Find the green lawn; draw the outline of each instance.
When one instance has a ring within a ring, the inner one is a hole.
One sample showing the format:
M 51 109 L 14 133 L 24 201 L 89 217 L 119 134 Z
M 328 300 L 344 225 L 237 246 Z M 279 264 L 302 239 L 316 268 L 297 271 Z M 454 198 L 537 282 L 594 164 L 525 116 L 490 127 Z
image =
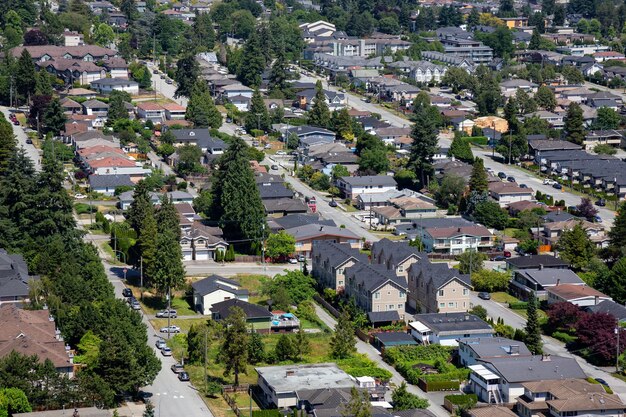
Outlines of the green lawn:
M 360 211 L 352 205 L 340 204 L 342 208 L 344 208 L 346 212 L 355 212 Z
M 181 332 L 186 333 L 188 332 L 192 324 L 203 324 L 208 320 L 207 317 L 199 316 L 198 318 L 190 319 L 170 319 L 170 324 L 179 326 L 181 328 Z M 168 325 L 168 319 L 163 319 L 159 318 L 150 320 L 150 322 L 154 328 L 155 332 L 159 333 L 159 329 Z M 166 337 L 168 333 L 163 333 L 162 336 Z
M 136 298 L 140 299 L 145 311 L 149 314 L 155 314 L 160 310 L 167 308 L 167 301 L 159 296 L 144 293 L 143 301 L 140 298 L 140 288 L 134 287 L 133 289 L 133 293 L 137 292 Z M 172 298 L 171 307 L 176 310 L 179 316 L 198 315 L 191 307 L 186 299 L 182 298 L 183 294 L 179 296 L 173 296 Z
M 495 292 L 490 294 L 492 300 L 500 303 L 504 303 L 519 302 L 520 300 L 513 296 L 505 292 Z
M 510 237 L 514 237 L 516 231 L 520 230 L 516 228 L 505 228 L 503 232 L 504 235 Z

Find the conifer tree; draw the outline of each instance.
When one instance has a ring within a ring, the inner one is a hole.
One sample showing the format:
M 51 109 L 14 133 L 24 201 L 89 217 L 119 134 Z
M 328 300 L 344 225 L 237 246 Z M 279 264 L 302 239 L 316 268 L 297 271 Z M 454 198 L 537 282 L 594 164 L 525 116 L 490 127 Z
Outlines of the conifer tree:
M 234 385 L 239 386 L 239 374 L 246 373 L 248 361 L 248 329 L 245 314 L 241 308 L 232 306 L 229 312 L 229 316 L 225 319 L 224 334 L 219 357 L 225 366 L 224 377 L 234 373 Z
M 44 115 L 43 121 L 47 132 L 51 132 L 53 135 L 58 136 L 62 130 L 64 130 L 67 119 L 62 108 L 58 98 L 53 98 L 48 107 Z
M 237 78 L 245 85 L 252 88 L 256 88 L 260 86 L 261 82 L 261 75 L 265 69 L 266 63 L 259 35 L 255 32 L 253 32 L 244 46 L 241 61 L 237 70 Z
M 245 126 L 247 131 L 259 129 L 267 133 L 271 128 L 271 120 L 266 106 L 258 89 L 255 89 L 251 101 L 250 108 L 245 117 Z
M 354 327 L 350 320 L 349 315 L 344 311 L 339 318 L 335 327 L 333 335 L 330 341 L 331 351 L 332 356 L 337 359 L 344 359 L 350 357 L 356 349 L 356 342 L 354 336 Z
M 469 182 L 469 187 L 470 191 L 474 192 L 485 193 L 488 191 L 488 179 L 487 174 L 484 168 L 484 162 L 482 158 L 476 157 L 473 164 L 472 171 Z
M 409 166 L 414 169 L 420 182 L 421 187 L 425 187 L 428 183 L 428 179 L 432 174 L 433 168 L 432 164 L 434 156 L 438 148 L 438 133 L 436 123 L 432 116 L 429 101 L 416 106 L 414 103 L 414 125 L 411 133 L 412 143 L 409 156 Z
M 584 140 L 585 134 L 585 130 L 583 124 L 583 112 L 581 108 L 577 103 L 574 102 L 569 105 L 564 122 L 564 130 L 566 137 L 566 139 L 574 143 L 582 145 Z
M 4 175 L 9 162 L 15 151 L 16 147 L 16 141 L 11 124 L 5 120 L 3 115 L 0 114 L 0 176 Z
M 203 80 L 198 80 L 193 86 L 185 115 L 185 119 L 193 123 L 194 127 L 204 128 L 207 127 L 217 129 L 222 126 L 223 119 L 221 114 L 215 105 L 206 84 Z
M 316 83 L 316 92 L 313 101 L 312 107 L 308 115 L 308 124 L 319 127 L 326 128 L 330 127 L 330 121 L 331 121 L 329 108 L 326 102 L 326 98 L 320 79 Z
M 534 292 L 531 292 L 528 301 L 526 313 L 527 315 L 527 321 L 525 329 L 526 334 L 526 338 L 525 342 L 529 350 L 534 354 L 542 354 L 542 342 L 537 310 L 538 306 L 537 298 L 535 297 Z

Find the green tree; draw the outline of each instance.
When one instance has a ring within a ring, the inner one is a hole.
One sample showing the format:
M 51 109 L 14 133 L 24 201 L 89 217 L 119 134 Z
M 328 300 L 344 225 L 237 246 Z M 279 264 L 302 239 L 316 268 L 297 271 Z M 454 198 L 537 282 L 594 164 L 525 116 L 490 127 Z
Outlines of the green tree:
M 452 142 L 448 151 L 448 157 L 454 157 L 460 161 L 468 163 L 473 161 L 474 157 L 468 140 L 465 138 L 459 136 L 454 138 Z
M 515 97 L 515 101 L 520 113 L 525 114 L 535 112 L 537 109 L 537 103 L 534 98 L 529 95 L 524 89 L 519 88 L 516 92 Z
M 148 398 L 145 403 L 145 409 L 143 413 L 142 417 L 155 417 L 155 410 L 154 406 L 150 400 Z
M 178 158 L 176 169 L 179 174 L 183 176 L 205 172 L 205 168 L 202 166 L 201 161 L 203 157 L 203 152 L 199 147 L 195 145 L 186 144 L 177 148 Z
M 593 150 L 596 154 L 603 155 L 614 155 L 617 153 L 617 149 L 610 145 L 606 144 L 599 144 L 594 146 Z
M 315 293 L 315 281 L 311 276 L 306 276 L 303 272 L 297 271 L 289 271 L 285 274 L 276 275 L 273 280 L 265 280 L 262 284 L 261 292 L 274 300 L 277 298 L 276 293 L 281 289 L 285 289 L 289 299 L 289 304 L 292 303 L 299 305 L 304 301 L 312 299 Z
M 206 82 L 202 80 L 198 80 L 193 86 L 187 108 L 186 107 L 185 119 L 193 123 L 194 127 L 199 127 L 203 128 L 208 127 L 215 129 L 219 129 L 222 125 L 223 119 L 221 114 L 215 105 L 206 84 Z
M 473 216 L 476 221 L 488 227 L 502 230 L 507 226 L 509 217 L 496 201 L 487 200 L 476 204 L 473 212 Z
M 311 177 L 309 183 L 312 188 L 316 190 L 327 191 L 330 187 L 330 181 L 329 177 L 325 174 L 321 172 L 317 171 Z
M 248 361 L 252 364 L 256 364 L 265 360 L 265 345 L 262 336 L 258 332 L 252 331 L 250 335 L 248 342 Z
M 332 167 L 331 172 L 331 176 L 333 180 L 340 178 L 349 176 L 350 174 L 348 170 L 345 166 L 340 164 L 337 164 Z
M 286 334 L 282 334 L 279 338 L 275 347 L 274 352 L 276 359 L 281 362 L 294 359 L 296 355 L 296 349 L 294 345 L 292 337 Z
M 331 121 L 333 131 L 335 131 L 340 139 L 350 142 L 354 140 L 353 123 L 353 119 L 349 114 L 347 108 L 343 108 L 338 111 L 333 111 Z
M 534 354 L 542 354 L 542 342 L 538 314 L 538 303 L 533 291 L 531 292 L 529 298 L 526 312 L 527 318 L 527 322 L 525 328 L 526 337 L 525 342 L 530 351 Z
M 614 258 L 620 258 L 626 249 L 626 202 L 621 202 L 613 223 L 613 227 L 608 231 L 609 243 L 609 253 Z
M 536 102 L 538 106 L 545 109 L 549 111 L 553 111 L 557 104 L 555 96 L 552 90 L 548 86 L 543 85 L 538 88 L 537 92 L 534 97 Z
M 259 129 L 265 132 L 271 131 L 271 119 L 260 92 L 257 88 L 253 94 L 249 111 L 247 113 L 244 121 L 246 129 L 249 132 L 255 129 Z
M 191 97 L 192 90 L 198 78 L 199 71 L 199 67 L 194 55 L 192 54 L 189 54 L 178 60 L 175 76 L 177 87 L 175 94 L 177 98 L 182 96 Z
M 564 122 L 564 131 L 566 136 L 568 140 L 574 143 L 582 145 L 584 140 L 585 134 L 585 130 L 583 124 L 583 112 L 581 108 L 578 104 L 574 102 L 569 105 Z
M 541 45 L 541 36 L 538 30 L 534 29 L 530 40 L 528 46 L 529 49 L 534 50 L 540 49 Z
M 270 94 L 274 97 L 279 97 L 283 98 L 291 96 L 290 86 L 289 82 L 288 65 L 283 44 L 278 49 L 274 63 L 272 65 L 270 74 L 269 85 Z
M 487 258 L 485 254 L 478 252 L 474 249 L 469 249 L 457 256 L 457 260 L 459 261 L 459 272 L 463 274 L 468 274 L 477 272 L 483 269 L 484 265 L 484 262 Z
M 510 274 L 506 272 L 501 272 L 493 270 L 482 269 L 473 273 L 471 279 L 472 287 L 473 285 L 475 291 L 484 291 L 488 292 L 507 291 L 510 279 Z
M 97 25 L 93 35 L 93 39 L 95 42 L 97 44 L 104 47 L 109 47 L 115 38 L 115 34 L 112 27 L 105 23 L 101 23 Z
M 373 415 L 371 410 L 371 406 L 368 392 L 366 390 L 360 391 L 353 387 L 351 389 L 351 397 L 348 403 L 344 405 L 341 411 L 341 415 L 344 417 L 372 417 Z
M 295 237 L 282 230 L 277 233 L 272 234 L 267 238 L 266 243 L 266 256 L 273 258 L 284 258 L 294 253 L 295 251 Z
M 461 90 L 470 88 L 472 81 L 471 77 L 465 69 L 458 67 L 450 67 L 446 72 L 441 82 L 442 84 L 450 87 L 455 94 L 459 93 Z
M 586 269 L 591 261 L 595 257 L 596 253 L 594 244 L 592 243 L 582 225 L 579 223 L 574 226 L 571 230 L 567 230 L 563 232 L 556 245 L 559 252 L 559 256 L 566 261 L 571 264 L 574 269 L 578 270 L 582 270 Z
M 300 326 L 293 342 L 295 354 L 294 357 L 295 360 L 299 361 L 303 360 L 305 356 L 311 354 L 311 344 L 308 337 L 301 326 Z
M 27 397 L 21 389 L 17 388 L 2 388 L 0 391 L 0 416 L 11 416 L 14 414 L 31 412 L 32 409 Z
M 339 318 L 330 341 L 331 351 L 331 356 L 336 359 L 344 359 L 350 357 L 356 350 L 356 342 L 354 336 L 354 328 L 349 316 L 345 311 Z
M 439 148 L 438 141 L 438 133 L 436 121 L 433 119 L 430 105 L 428 101 L 427 103 L 416 107 L 414 106 L 414 125 L 411 133 L 412 143 L 409 158 L 409 166 L 415 170 L 421 186 L 425 187 L 433 172 L 433 165 L 432 167 L 433 157 Z
M 36 84 L 36 73 L 32 58 L 27 49 L 24 49 L 21 54 L 16 64 L 14 76 L 16 91 L 22 99 L 28 99 L 34 91 Z
M 315 87 L 316 91 L 314 98 L 312 100 L 312 107 L 308 114 L 308 124 L 319 127 L 326 128 L 330 127 L 331 121 L 330 113 L 321 81 L 318 80 Z
M 388 171 L 390 166 L 389 160 L 387 157 L 386 149 L 382 148 L 376 149 L 367 149 L 361 152 L 358 160 L 359 166 L 359 171 L 372 174 L 379 174 Z
M 65 129 L 65 124 L 67 120 L 58 98 L 54 98 L 50 103 L 44 115 L 43 120 L 46 132 L 50 132 L 57 137 L 61 131 Z
M 465 190 L 465 179 L 459 176 L 452 174 L 445 174 L 441 181 L 441 184 L 434 193 L 437 204 L 447 209 L 450 205 L 458 206 L 462 196 Z
M 130 103 L 131 98 L 129 93 L 115 90 L 110 93 L 109 98 L 109 106 L 107 119 L 112 123 L 116 122 L 117 120 L 129 118 L 128 111 L 126 108 L 125 103 Z
M 224 320 L 223 337 L 220 350 L 220 360 L 225 364 L 224 376 L 229 376 L 234 373 L 234 385 L 239 386 L 239 375 L 242 373 L 247 374 L 248 352 L 248 328 L 246 322 L 246 316 L 243 310 L 238 307 L 231 307 L 228 317 Z
M 620 258 L 613 266 L 609 275 L 607 276 L 602 276 L 595 286 L 608 294 L 614 299 L 614 301 L 621 304 L 626 302 L 626 258 Z
M 211 51 L 214 49 L 215 45 L 216 36 L 211 17 L 209 13 L 199 13 L 194 18 L 192 34 L 192 44 L 196 46 L 196 51 L 199 52 Z
M 484 193 L 488 192 L 488 180 L 487 173 L 484 167 L 484 162 L 482 158 L 476 157 L 473 164 L 472 171 L 469 181 L 469 189 L 473 192 Z
M 146 282 L 150 283 L 156 272 L 154 269 L 156 265 L 155 258 L 157 254 L 158 229 L 153 206 L 150 204 L 142 221 L 138 236 L 138 242 L 139 254 L 146 266 L 144 269 L 144 274 Z
M 16 149 L 16 140 L 13 131 L 12 127 L 9 122 L 4 119 L 4 116 L 0 115 L 0 176 L 4 175 L 10 160 L 13 156 Z
M 408 392 L 406 383 L 407 382 L 403 381 L 400 386 L 395 389 L 392 393 L 392 402 L 394 411 L 398 411 L 414 409 L 424 409 L 429 407 L 429 402 L 427 399 L 421 398 L 413 394 Z
M 168 292 L 170 288 L 178 288 L 184 284 L 185 276 L 185 270 L 182 264 L 182 250 L 180 246 L 181 231 L 180 231 L 178 214 L 171 200 L 166 195 L 162 198 L 160 208 L 156 213 L 156 218 L 158 233 L 156 241 L 155 255 L 152 267 L 147 268 L 152 271 L 152 282 L 154 286 L 160 294 L 164 295 Z
M 250 239 L 257 242 L 264 237 L 266 228 L 265 215 L 265 210 L 255 183 L 254 176 L 250 167 L 246 143 L 240 138 L 235 138 L 221 158 L 220 167 L 212 188 L 213 201 L 211 219 L 220 219 L 220 225 L 224 230 L 225 236 L 229 239 Z
M 568 84 L 580 84 L 584 82 L 584 76 L 580 70 L 574 66 L 568 65 L 562 68 L 561 72 L 563 76 L 567 80 Z
M 593 128 L 599 130 L 610 130 L 619 129 L 622 120 L 620 115 L 616 111 L 611 108 L 607 107 L 602 107 L 597 110 L 597 117 L 593 124 Z
M 206 354 L 205 345 L 205 337 L 208 338 L 206 325 L 195 323 L 190 326 L 187 336 L 187 342 L 188 362 L 195 364 L 203 363 Z
M 244 46 L 241 61 L 237 69 L 237 77 L 243 84 L 252 88 L 256 88 L 260 86 L 261 82 L 261 75 L 265 69 L 266 64 L 265 57 L 263 53 L 263 47 L 261 43 L 259 35 L 254 30 Z

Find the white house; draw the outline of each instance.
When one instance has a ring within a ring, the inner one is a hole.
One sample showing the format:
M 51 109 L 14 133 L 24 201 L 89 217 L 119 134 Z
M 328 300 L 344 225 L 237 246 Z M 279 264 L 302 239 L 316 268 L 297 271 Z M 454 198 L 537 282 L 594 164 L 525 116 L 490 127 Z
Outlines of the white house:
M 564 284 L 546 288 L 548 305 L 559 302 L 568 302 L 581 307 L 587 307 L 594 306 L 603 301 L 612 301 L 612 298 L 586 285 L 578 285 Z
M 492 182 L 488 184 L 489 191 L 489 195 L 498 202 L 501 207 L 505 207 L 512 203 L 523 201 L 531 201 L 534 197 L 534 191 L 530 188 L 523 188 L 514 183 L 504 182 Z
M 93 81 L 89 84 L 91 88 L 98 91 L 102 94 L 109 94 L 113 91 L 122 91 L 127 92 L 132 95 L 137 95 L 139 92 L 139 84 L 132 80 L 117 78 L 104 78 L 99 80 Z
M 165 118 L 165 109 L 159 103 L 153 102 L 141 102 L 137 104 L 137 116 L 141 119 L 147 121 L 149 120 L 153 122 L 158 124 L 162 123 Z
M 337 180 L 337 186 L 345 197 L 351 199 L 356 199 L 360 194 L 366 199 L 366 195 L 385 193 L 397 189 L 397 184 L 393 177 L 384 175 L 376 175 L 374 176 L 346 177 L 342 177 Z
M 248 98 L 252 98 L 253 92 L 252 88 L 247 87 L 239 83 L 234 84 L 224 85 L 221 89 L 225 97 L 230 100 L 232 97 L 239 96 L 243 96 Z
M 240 283 L 217 275 L 213 275 L 195 282 L 192 284 L 193 292 L 194 306 L 196 311 L 204 315 L 211 315 L 211 309 L 214 304 L 231 299 L 236 299 L 248 301 L 249 295 L 248 290 L 244 289 L 240 289 Z
M 489 324 L 474 315 L 463 312 L 458 313 L 439 313 L 419 314 L 415 315 L 415 321 L 408 324 L 411 329 L 411 335 L 419 342 L 423 344 L 440 344 L 446 346 L 458 346 L 458 341 L 460 338 L 475 337 L 483 337 L 487 338 L 493 336 L 494 331 Z

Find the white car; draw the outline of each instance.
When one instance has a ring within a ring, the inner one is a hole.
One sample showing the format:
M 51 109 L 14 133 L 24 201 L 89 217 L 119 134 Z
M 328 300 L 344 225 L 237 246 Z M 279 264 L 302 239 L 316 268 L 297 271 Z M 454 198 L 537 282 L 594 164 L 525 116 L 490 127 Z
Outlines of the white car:
M 163 356 L 172 356 L 172 350 L 168 347 L 166 346 L 161 349 L 161 352 Z
M 288 154 L 284 151 L 280 150 L 276 152 L 276 155 L 286 155 Z
M 83 194 L 79 193 L 78 193 L 74 195 L 74 198 L 77 199 L 83 199 L 87 198 L 87 196 Z
M 175 325 L 170 325 L 168 328 L 167 326 L 160 329 L 160 332 L 163 333 L 180 333 L 181 330 L 180 327 L 179 327 Z
M 156 348 L 160 350 L 167 346 L 165 341 L 162 339 L 157 339 L 156 343 L 155 344 Z
M 546 185 L 552 185 L 556 183 L 556 181 L 549 179 L 544 179 L 543 184 Z

